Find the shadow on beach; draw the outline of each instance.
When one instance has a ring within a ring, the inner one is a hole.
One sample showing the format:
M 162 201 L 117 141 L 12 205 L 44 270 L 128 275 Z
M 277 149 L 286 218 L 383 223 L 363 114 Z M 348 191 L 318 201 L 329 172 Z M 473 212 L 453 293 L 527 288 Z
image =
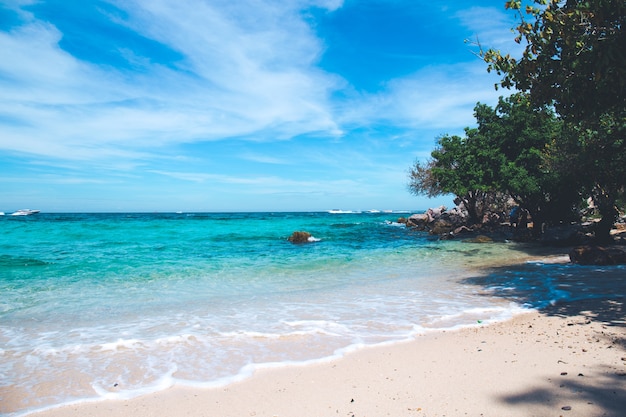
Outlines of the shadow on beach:
M 523 264 L 490 268 L 484 275 L 467 278 L 462 283 L 481 287 L 486 296 L 500 297 L 536 310 L 547 315 L 563 317 L 584 316 L 590 320 L 601 322 L 605 325 L 626 327 L 626 265 L 610 266 L 585 266 L 566 263 L 527 262 Z
M 549 404 L 558 402 L 557 409 L 560 404 L 575 404 L 569 408 L 561 408 L 568 411 L 573 410 L 569 415 L 576 416 L 590 416 L 601 415 L 605 417 L 623 417 L 626 404 L 626 396 L 623 387 L 625 377 L 606 370 L 606 374 L 590 382 L 582 377 L 577 382 L 569 381 L 560 384 L 559 388 L 535 388 L 514 396 L 507 396 L 501 400 L 513 407 L 525 407 Z M 576 406 L 581 402 L 602 409 L 602 414 L 591 414 L 581 413 L 581 406 Z M 558 400 L 555 399 L 558 390 Z
M 489 269 L 485 275 L 465 279 L 463 283 L 480 287 L 486 296 L 496 296 L 535 309 L 545 316 L 562 318 L 548 344 L 557 343 L 564 348 L 575 343 L 573 337 L 583 336 L 582 343 L 597 346 L 601 351 L 611 352 L 612 359 L 605 359 L 604 364 L 580 368 L 584 373 L 575 372 L 565 376 L 556 376 L 548 380 L 536 380 L 520 393 L 501 397 L 497 399 L 511 407 L 535 408 L 561 405 L 572 416 L 592 415 L 613 416 L 623 416 L 626 409 L 626 332 L 626 266 L 582 266 L 569 263 L 552 263 L 530 262 L 525 264 Z M 523 331 L 527 336 L 540 338 L 539 330 L 530 328 Z M 584 407 L 594 407 L 590 414 L 585 414 Z M 585 349 L 572 355 L 584 355 Z M 539 345 L 537 354 L 541 354 Z M 601 414 L 596 414 L 597 410 L 601 410 Z

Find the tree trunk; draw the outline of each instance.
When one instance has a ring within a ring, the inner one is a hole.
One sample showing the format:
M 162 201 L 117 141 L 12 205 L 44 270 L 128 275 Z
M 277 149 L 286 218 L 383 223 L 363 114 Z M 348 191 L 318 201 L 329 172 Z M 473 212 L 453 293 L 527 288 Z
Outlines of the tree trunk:
M 602 192 L 593 197 L 602 219 L 596 224 L 595 231 L 595 236 L 598 243 L 605 244 L 609 244 L 614 242 L 610 234 L 610 232 L 619 214 L 619 213 L 615 205 L 615 193 Z
M 482 205 L 484 198 L 484 193 L 477 191 L 470 191 L 464 196 L 460 198 L 468 213 L 469 220 L 469 224 L 472 225 L 481 223 L 484 212 Z M 479 208 L 479 199 L 482 207 Z
M 536 239 L 540 238 L 543 232 L 543 228 L 545 221 L 543 214 L 540 209 L 526 209 L 530 214 L 533 223 L 532 234 L 533 238 Z

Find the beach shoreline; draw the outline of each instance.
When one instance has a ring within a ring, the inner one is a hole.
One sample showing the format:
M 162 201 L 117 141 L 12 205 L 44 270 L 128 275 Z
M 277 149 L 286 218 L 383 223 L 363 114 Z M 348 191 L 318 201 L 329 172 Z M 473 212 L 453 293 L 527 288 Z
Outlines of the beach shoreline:
M 587 298 L 554 304 L 520 314 L 509 320 L 488 325 L 481 324 L 453 331 L 433 331 L 417 336 L 414 340 L 364 348 L 348 353 L 343 358 L 306 365 L 291 365 L 260 369 L 247 379 L 217 388 L 191 388 L 178 386 L 129 400 L 107 400 L 62 406 L 28 414 L 34 417 L 87 416 L 259 416 L 438 416 L 622 416 L 626 405 L 626 328 L 624 304 L 625 279 L 605 283 L 616 286 L 613 297 Z M 603 279 L 604 269 L 585 269 L 586 273 L 577 278 L 584 286 Z M 621 278 L 624 270 L 619 268 L 613 275 Z
M 363 349 L 327 363 L 259 370 L 249 379 L 220 388 L 198 389 L 179 387 L 125 401 L 112 400 L 59 407 L 30 415 L 40 417 L 73 416 L 296 416 L 346 415 L 351 416 L 451 416 L 460 415 L 503 416 L 621 416 L 626 408 L 626 333 L 623 327 L 595 321 L 587 315 L 561 317 L 535 312 L 528 312 L 505 322 L 448 332 L 426 334 L 413 341 Z

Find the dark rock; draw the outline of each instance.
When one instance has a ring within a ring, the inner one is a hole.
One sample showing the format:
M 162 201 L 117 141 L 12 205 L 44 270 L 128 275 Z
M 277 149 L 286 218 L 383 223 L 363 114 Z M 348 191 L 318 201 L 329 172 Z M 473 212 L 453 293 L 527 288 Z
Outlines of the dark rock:
M 292 235 L 287 239 L 291 242 L 296 244 L 303 243 L 307 243 L 312 241 L 309 239 L 313 236 L 310 233 L 302 231 L 296 231 L 292 233 Z
M 490 237 L 483 235 L 479 235 L 472 239 L 468 239 L 467 242 L 474 243 L 489 243 L 493 242 L 493 239 Z
M 431 223 L 440 218 L 442 214 L 446 211 L 446 207 L 445 206 L 441 206 L 437 208 L 429 208 L 426 212 L 425 214 L 427 215 L 429 219 L 429 223 Z
M 444 219 L 449 222 L 458 227 L 466 224 L 468 219 L 467 215 L 463 212 L 457 208 L 453 208 L 453 209 L 441 214 L 440 218 Z
M 416 228 L 420 230 L 424 230 L 426 226 L 429 222 L 429 216 L 426 214 L 412 214 L 407 220 L 406 224 L 407 226 Z
M 590 246 L 580 246 L 572 249 L 569 254 L 570 259 L 572 263 L 583 265 L 609 265 L 626 264 L 626 247 L 614 246 L 610 247 Z
M 471 233 L 474 231 L 466 226 L 461 226 L 454 229 L 452 233 L 456 236 L 457 235 Z
M 452 223 L 448 221 L 443 219 L 439 219 L 439 220 L 434 221 L 431 227 L 430 228 L 430 233 L 432 234 L 441 235 L 450 233 L 455 227 Z

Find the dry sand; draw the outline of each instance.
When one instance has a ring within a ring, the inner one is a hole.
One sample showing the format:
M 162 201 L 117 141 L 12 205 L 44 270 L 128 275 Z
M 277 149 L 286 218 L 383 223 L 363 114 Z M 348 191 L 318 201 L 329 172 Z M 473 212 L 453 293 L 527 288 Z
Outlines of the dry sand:
M 246 417 L 250 416 L 309 417 L 338 416 L 344 417 L 419 416 L 626 416 L 626 333 L 623 299 L 621 295 L 612 300 L 597 300 L 558 305 L 539 312 L 529 312 L 504 323 L 420 336 L 414 341 L 356 351 L 339 360 L 307 366 L 296 366 L 261 370 L 247 380 L 221 388 L 201 390 L 177 387 L 158 393 L 126 401 L 109 401 L 62 407 L 37 414 L 38 417 L 66 416 L 193 416 Z

